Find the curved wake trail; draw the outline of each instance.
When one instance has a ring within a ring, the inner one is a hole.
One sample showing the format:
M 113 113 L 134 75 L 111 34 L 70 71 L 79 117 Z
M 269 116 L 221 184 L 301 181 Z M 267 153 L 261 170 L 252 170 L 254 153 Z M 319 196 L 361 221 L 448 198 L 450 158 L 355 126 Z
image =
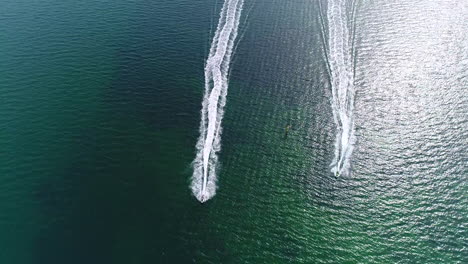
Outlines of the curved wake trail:
M 350 159 L 353 149 L 355 139 L 354 132 L 354 122 L 353 118 L 354 98 L 355 91 L 354 82 L 352 56 L 350 45 L 349 46 L 350 37 L 346 13 L 346 0 L 329 0 L 327 14 L 329 29 L 329 62 L 331 75 L 332 97 L 331 103 L 332 105 L 334 120 L 337 126 L 337 133 L 335 143 L 335 155 L 331 165 L 331 171 L 337 175 L 348 174 L 350 170 Z
M 202 103 L 200 132 L 200 136 L 196 145 L 197 153 L 193 165 L 194 171 L 193 171 L 191 187 L 193 193 L 200 202 L 204 202 L 213 197 L 216 191 L 216 181 L 217 153 L 220 149 L 220 138 L 222 130 L 221 123 L 223 117 L 228 85 L 229 66 L 235 40 L 237 36 L 240 17 L 243 6 L 243 0 L 226 0 L 222 8 L 218 25 L 211 45 L 210 52 L 205 65 L 205 95 Z

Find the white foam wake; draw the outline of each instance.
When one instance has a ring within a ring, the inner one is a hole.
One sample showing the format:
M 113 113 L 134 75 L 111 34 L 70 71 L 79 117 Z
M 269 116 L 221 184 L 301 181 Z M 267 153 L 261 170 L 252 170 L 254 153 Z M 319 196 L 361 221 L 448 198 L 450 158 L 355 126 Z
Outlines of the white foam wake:
M 226 0 L 222 8 L 218 25 L 211 46 L 205 67 L 205 95 L 202 103 L 200 132 L 200 136 L 196 145 L 197 153 L 193 165 L 193 172 L 191 186 L 192 191 L 195 196 L 200 202 L 204 202 L 213 197 L 216 191 L 216 172 L 218 161 L 217 153 L 220 149 L 220 138 L 222 130 L 221 123 L 223 117 L 228 85 L 229 66 L 235 40 L 237 36 L 240 16 L 243 6 L 243 0 Z
M 353 149 L 355 139 L 354 132 L 354 122 L 353 118 L 354 98 L 355 90 L 354 85 L 353 66 L 351 49 L 349 44 L 350 38 L 346 12 L 346 0 L 329 0 L 328 3 L 327 15 L 329 28 L 329 61 L 331 77 L 332 95 L 331 103 L 335 122 L 337 126 L 337 133 L 335 143 L 335 155 L 331 165 L 331 171 L 336 174 L 348 174 L 350 170 L 350 159 Z

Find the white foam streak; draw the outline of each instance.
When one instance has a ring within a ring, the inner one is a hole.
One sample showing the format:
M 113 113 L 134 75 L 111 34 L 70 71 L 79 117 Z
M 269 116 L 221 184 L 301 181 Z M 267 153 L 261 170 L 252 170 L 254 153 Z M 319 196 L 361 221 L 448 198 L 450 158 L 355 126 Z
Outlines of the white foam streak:
M 221 123 L 224 113 L 228 84 L 229 66 L 235 40 L 237 36 L 240 17 L 243 5 L 243 0 L 226 0 L 222 8 L 218 25 L 211 45 L 210 52 L 205 67 L 205 93 L 202 105 L 200 131 L 200 136 L 196 145 L 197 153 L 193 165 L 193 171 L 191 187 L 194 195 L 200 202 L 204 202 L 213 197 L 216 191 L 216 171 L 218 164 L 218 160 L 217 153 L 220 149 L 221 145 L 220 143 L 222 130 Z
M 327 14 L 329 29 L 329 62 L 331 75 L 332 97 L 331 103 L 335 122 L 337 126 L 337 133 L 335 143 L 335 155 L 331 165 L 331 171 L 336 174 L 348 174 L 350 170 L 350 158 L 352 153 L 355 140 L 354 131 L 354 121 L 353 117 L 354 95 L 355 92 L 351 49 L 349 44 L 350 38 L 346 13 L 346 0 L 329 0 Z

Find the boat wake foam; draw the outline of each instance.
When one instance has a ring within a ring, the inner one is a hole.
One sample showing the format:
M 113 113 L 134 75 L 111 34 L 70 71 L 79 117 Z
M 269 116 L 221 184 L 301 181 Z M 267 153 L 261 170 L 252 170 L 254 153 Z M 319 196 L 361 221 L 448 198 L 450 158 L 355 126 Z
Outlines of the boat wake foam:
M 226 0 L 222 8 L 219 21 L 210 49 L 209 55 L 206 61 L 205 70 L 205 92 L 202 104 L 200 131 L 200 136 L 196 145 L 197 154 L 193 162 L 193 172 L 191 186 L 192 191 L 195 197 L 202 203 L 208 200 L 214 196 L 216 192 L 216 180 L 217 182 L 216 170 L 218 166 L 218 159 L 217 152 L 219 152 L 221 147 L 221 136 L 222 128 L 221 124 L 224 113 L 228 84 L 229 66 L 234 45 L 238 32 L 240 17 L 243 7 L 243 0 Z
M 328 0 L 328 6 L 327 13 L 329 32 L 329 64 L 330 68 L 332 96 L 331 103 L 333 111 L 334 120 L 337 127 L 337 132 L 335 142 L 335 151 L 334 158 L 331 164 L 331 170 L 334 174 L 339 175 L 348 174 L 350 171 L 350 158 L 352 153 L 355 140 L 354 129 L 354 119 L 353 115 L 355 87 L 354 88 L 353 58 L 350 45 L 350 37 L 346 13 L 346 0 Z

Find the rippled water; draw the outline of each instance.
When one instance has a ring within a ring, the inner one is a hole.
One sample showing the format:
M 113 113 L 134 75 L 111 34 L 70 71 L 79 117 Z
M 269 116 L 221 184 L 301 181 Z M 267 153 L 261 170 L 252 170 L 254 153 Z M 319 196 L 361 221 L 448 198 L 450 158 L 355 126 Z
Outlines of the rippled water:
M 336 176 L 329 170 L 335 154 L 336 124 L 333 117 L 329 61 L 328 1 L 245 0 L 236 44 L 232 58 L 223 126 L 222 149 L 219 153 L 217 196 L 201 205 L 189 190 L 196 141 L 199 135 L 200 112 L 204 89 L 204 67 L 223 1 L 162 0 L 158 1 L 7 1 L 0 2 L 0 92 L 0 263 L 379 263 L 468 263 L 468 202 L 466 177 L 468 173 L 468 96 L 468 2 L 457 0 L 411 1 L 382 0 L 368 1 L 346 1 L 344 18 L 348 20 L 353 61 L 355 142 L 349 175 Z

